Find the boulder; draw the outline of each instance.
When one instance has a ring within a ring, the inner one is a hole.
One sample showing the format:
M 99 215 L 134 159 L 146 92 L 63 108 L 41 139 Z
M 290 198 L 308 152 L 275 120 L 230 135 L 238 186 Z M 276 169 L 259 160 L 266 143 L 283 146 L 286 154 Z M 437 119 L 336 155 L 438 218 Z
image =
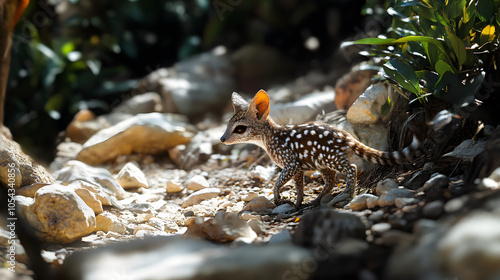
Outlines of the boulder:
M 94 212 L 71 188 L 57 184 L 45 186 L 37 191 L 31 204 L 27 207 L 21 207 L 21 213 L 29 222 L 34 227 L 36 236 L 44 241 L 64 244 L 73 242 L 94 231 L 96 227 L 96 218 Z
M 49 184 L 54 182 L 54 179 L 50 173 L 42 166 L 33 161 L 30 157 L 23 152 L 19 144 L 7 138 L 2 134 L 0 134 L 0 183 L 5 187 L 16 189 L 36 183 L 45 183 Z
M 121 155 L 127 155 L 132 153 L 153 154 L 158 154 L 178 145 L 188 143 L 194 135 L 194 128 L 187 123 L 185 119 L 178 116 L 156 113 L 151 113 L 147 114 L 140 114 L 119 123 L 111 127 L 101 130 L 90 138 L 83 146 L 76 159 L 91 165 L 95 165 L 112 160 Z

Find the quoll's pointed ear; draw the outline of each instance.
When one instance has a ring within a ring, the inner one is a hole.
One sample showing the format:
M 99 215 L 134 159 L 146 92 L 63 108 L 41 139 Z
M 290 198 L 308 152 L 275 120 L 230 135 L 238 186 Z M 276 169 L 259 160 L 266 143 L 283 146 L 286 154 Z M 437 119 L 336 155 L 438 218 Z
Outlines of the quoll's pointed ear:
M 249 107 L 247 113 L 251 117 L 255 117 L 258 121 L 262 121 L 266 119 L 269 114 L 270 109 L 269 102 L 269 97 L 267 93 L 263 90 L 259 90 L 259 91 L 254 97 L 251 102 Z
M 245 111 L 248 109 L 249 105 L 249 103 L 237 93 L 233 91 L 232 96 L 232 100 L 233 106 L 235 113 L 239 112 L 240 111 Z

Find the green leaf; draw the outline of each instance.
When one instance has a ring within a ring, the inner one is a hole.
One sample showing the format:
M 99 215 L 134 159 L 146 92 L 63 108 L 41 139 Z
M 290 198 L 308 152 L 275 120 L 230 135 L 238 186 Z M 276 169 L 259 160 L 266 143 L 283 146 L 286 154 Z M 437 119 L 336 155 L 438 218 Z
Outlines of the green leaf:
M 461 65 L 463 65 L 466 60 L 466 55 L 467 57 L 465 45 L 461 39 L 460 39 L 454 34 L 450 32 L 447 37 L 456 56 L 458 62 L 459 70 Z
M 488 22 L 495 13 L 496 11 L 497 10 L 492 7 L 497 7 L 497 5 L 495 5 L 494 0 L 479 0 L 481 1 L 477 1 L 477 5 L 476 5 L 479 18 L 483 21 L 484 21 Z
M 360 44 L 379 45 L 389 45 L 393 43 L 396 39 L 382 38 L 362 38 L 364 39 L 357 40 L 351 43 L 354 44 Z
M 394 79 L 398 83 L 405 89 L 417 95 L 417 97 L 420 93 L 420 88 L 418 83 L 418 79 L 414 70 L 411 66 L 404 62 L 396 58 L 394 58 L 389 61 L 383 65 L 384 70 L 388 76 Z
M 463 14 L 463 11 L 466 5 L 467 1 L 465 0 L 450 0 L 446 6 L 444 7 L 444 11 L 450 20 L 452 20 Z
M 64 44 L 61 48 L 61 53 L 65 56 L 67 56 L 67 54 L 75 50 L 75 46 L 73 42 L 68 42 Z
M 438 60 L 435 65 L 435 69 L 436 71 L 439 75 L 443 75 L 447 72 L 454 72 L 451 66 L 442 60 Z

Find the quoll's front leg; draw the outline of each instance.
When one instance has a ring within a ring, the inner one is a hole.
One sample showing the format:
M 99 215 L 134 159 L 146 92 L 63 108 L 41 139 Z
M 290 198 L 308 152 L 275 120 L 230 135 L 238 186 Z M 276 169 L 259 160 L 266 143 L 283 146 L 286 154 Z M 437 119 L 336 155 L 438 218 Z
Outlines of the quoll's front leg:
M 303 191 L 304 185 L 304 175 L 303 171 L 298 171 L 293 178 L 295 182 L 296 192 L 296 207 L 298 207 L 302 204 L 304 196 L 304 189 Z
M 328 206 L 333 206 L 337 203 L 341 202 L 345 202 L 345 204 L 349 203 L 350 201 L 353 197 L 356 184 L 357 172 L 357 168 L 355 164 L 351 164 L 351 165 L 343 170 L 342 170 L 346 175 L 346 187 L 343 192 L 338 195 L 332 200 L 328 203 Z
M 280 193 L 282 186 L 283 186 L 296 175 L 299 170 L 298 166 L 296 163 L 292 163 L 287 165 L 279 176 L 275 184 L 274 189 L 274 201 L 275 205 L 279 205 L 283 203 L 281 199 Z

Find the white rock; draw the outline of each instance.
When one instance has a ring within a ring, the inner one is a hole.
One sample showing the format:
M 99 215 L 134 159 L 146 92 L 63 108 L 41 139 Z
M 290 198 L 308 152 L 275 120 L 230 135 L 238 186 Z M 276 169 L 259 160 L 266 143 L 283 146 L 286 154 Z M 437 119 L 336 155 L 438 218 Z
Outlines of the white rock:
M 500 268 L 498 265 L 500 261 L 500 220 L 498 214 L 490 213 L 482 213 L 480 214 L 472 214 L 462 219 L 450 229 L 439 243 L 435 257 L 435 259 L 440 267 L 444 268 L 459 279 L 469 279 L 473 280 L 488 279 L 497 279 L 500 275 Z
M 185 207 L 198 204 L 202 201 L 210 199 L 219 196 L 219 195 L 221 191 L 219 188 L 206 188 L 195 192 L 188 196 L 188 198 L 182 203 L 182 207 Z
M 195 175 L 187 181 L 187 186 L 186 186 L 188 190 L 197 191 L 201 190 L 202 189 L 210 187 L 208 180 L 203 176 L 199 175 Z
M 347 112 L 346 116 L 348 121 L 353 124 L 363 125 L 367 125 L 376 123 L 381 117 L 381 108 L 386 102 L 389 95 L 389 90 L 382 84 L 380 83 L 369 86 L 365 91 L 352 105 Z
M 146 177 L 142 171 L 133 163 L 129 162 L 121 169 L 117 176 L 117 181 L 124 189 L 131 188 L 139 188 L 137 187 L 149 188 L 149 185 L 147 181 Z
M 379 198 L 378 197 L 372 194 L 361 194 L 353 199 L 349 204 L 350 209 L 357 211 L 363 210 L 367 208 L 367 200 L 369 199 L 376 200 Z
M 500 188 L 500 184 L 494 180 L 490 178 L 483 178 L 477 186 L 478 190 L 492 190 Z

